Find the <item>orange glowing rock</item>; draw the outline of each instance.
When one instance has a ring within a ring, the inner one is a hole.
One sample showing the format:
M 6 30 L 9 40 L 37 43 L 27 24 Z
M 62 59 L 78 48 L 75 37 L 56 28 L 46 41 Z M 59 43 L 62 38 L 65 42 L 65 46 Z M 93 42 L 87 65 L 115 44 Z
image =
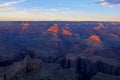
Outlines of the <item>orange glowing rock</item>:
M 48 31 L 55 33 L 58 33 L 58 25 L 56 23 L 55 25 L 49 28 Z
M 22 29 L 25 30 L 29 27 L 29 23 L 23 23 L 22 25 Z
M 99 37 L 100 36 L 95 35 L 91 35 L 89 39 L 96 42 L 101 42 L 101 41 Z
M 92 52 L 97 49 L 101 49 L 105 46 L 104 45 L 99 36 L 95 35 L 91 35 L 87 41 L 86 39 L 86 45 L 87 43 L 88 47 L 85 51 L 89 52 L 87 53 L 92 53 Z
M 62 29 L 62 34 L 66 35 L 71 36 L 72 34 L 70 31 L 63 28 Z

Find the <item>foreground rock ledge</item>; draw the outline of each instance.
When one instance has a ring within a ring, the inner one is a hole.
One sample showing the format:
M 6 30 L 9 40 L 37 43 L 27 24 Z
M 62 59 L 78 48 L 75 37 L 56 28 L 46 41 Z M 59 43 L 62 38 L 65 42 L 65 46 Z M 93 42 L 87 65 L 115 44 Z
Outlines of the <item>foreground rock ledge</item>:
M 16 62 L 9 66 L 5 67 L 0 67 L 0 80 L 19 80 L 17 79 L 27 73 L 31 72 L 35 72 L 41 70 L 43 65 L 41 60 L 39 59 L 31 59 L 30 56 L 27 55 L 24 59 L 24 60 L 20 62 Z

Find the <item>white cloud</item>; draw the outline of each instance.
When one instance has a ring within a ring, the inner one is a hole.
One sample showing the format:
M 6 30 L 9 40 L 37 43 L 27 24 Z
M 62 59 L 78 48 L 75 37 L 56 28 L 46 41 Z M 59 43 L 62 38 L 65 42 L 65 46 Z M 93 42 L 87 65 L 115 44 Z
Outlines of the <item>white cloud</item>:
M 17 4 L 27 1 L 25 0 L 15 0 L 13 1 L 5 2 L 0 4 L 0 7 L 7 7 Z
M 83 20 L 97 20 L 95 21 L 100 20 L 110 20 L 110 18 L 106 18 L 106 16 L 110 16 L 111 15 L 107 15 L 99 14 L 100 17 L 101 16 L 105 17 L 105 19 L 97 17 L 98 15 L 92 14 L 87 12 L 87 11 L 85 12 L 81 10 L 79 11 L 72 10 L 69 8 L 63 8 L 65 7 L 57 8 L 51 8 L 47 9 L 49 8 L 45 9 L 47 8 L 34 7 L 29 9 L 25 9 L 18 7 L 13 6 L 17 4 L 21 3 L 20 4 L 25 1 L 27 0 L 13 0 L 15 1 L 8 2 L 1 4 L 0 5 L 0 20 L 24 20 L 22 21 L 27 20 L 31 20 L 35 21 L 42 20 L 67 20 L 65 21 L 73 20 L 77 21 L 81 20 L 85 21 Z M 102 4 L 104 3 L 100 3 L 103 5 L 106 5 L 106 3 Z M 87 5 L 81 5 L 84 6 L 89 6 Z M 114 16 L 113 17 L 114 19 Z
M 120 0 L 100 0 L 97 2 L 93 2 L 96 4 L 100 4 L 104 6 L 107 6 L 111 8 L 111 7 L 115 7 L 115 5 L 120 4 Z
M 7 19 L 8 20 L 78 20 L 82 18 L 80 17 L 82 17 L 87 13 L 80 11 L 72 11 L 71 9 L 67 8 L 53 8 L 49 9 L 39 8 L 33 8 L 29 10 L 27 9 L 10 8 L 6 8 L 4 9 L 0 9 L 1 20 Z
M 43 20 L 41 21 L 48 20 L 48 21 L 55 20 L 70 21 L 70 20 L 73 21 L 81 21 L 79 20 L 83 21 L 88 20 L 86 21 L 94 20 L 92 21 L 96 20 L 95 21 L 101 20 L 105 20 L 107 21 L 111 20 L 111 18 L 113 19 L 113 20 L 117 20 L 116 19 L 116 18 L 114 19 L 113 18 L 114 18 L 114 16 L 112 17 L 112 14 L 110 19 L 109 17 L 100 18 L 102 17 L 96 17 L 99 15 L 92 14 L 82 11 L 74 11 L 70 9 L 64 8 L 66 9 L 62 8 L 58 9 L 59 8 L 54 9 L 56 8 L 52 9 L 54 8 L 49 9 L 39 8 L 33 8 L 29 10 L 27 9 L 10 8 L 4 8 L 6 9 L 0 9 L 0 13 L 1 11 L 3 12 L 1 13 L 0 14 L 0 20 L 14 20 L 12 21 L 16 20 L 20 21 L 18 20 L 26 21 L 24 20 L 28 21 L 32 20 L 33 21 L 39 21 Z M 99 16 L 101 16 L 100 14 Z

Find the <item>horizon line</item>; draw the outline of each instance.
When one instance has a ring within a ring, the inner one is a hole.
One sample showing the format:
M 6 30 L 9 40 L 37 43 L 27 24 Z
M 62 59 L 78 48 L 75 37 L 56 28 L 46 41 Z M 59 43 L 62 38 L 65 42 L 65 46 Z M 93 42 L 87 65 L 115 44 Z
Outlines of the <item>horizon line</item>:
M 21 21 L 22 22 L 26 21 L 31 22 L 38 22 L 36 21 L 45 22 L 120 22 L 120 21 L 118 21 L 112 20 L 108 21 L 104 20 L 106 21 L 102 20 L 97 20 L 99 21 L 95 20 L 82 20 L 84 21 L 80 20 L 81 21 L 75 20 L 52 20 L 54 21 L 50 20 L 0 20 L 0 22 L 4 21 L 8 22 L 6 21 L 14 22 Z

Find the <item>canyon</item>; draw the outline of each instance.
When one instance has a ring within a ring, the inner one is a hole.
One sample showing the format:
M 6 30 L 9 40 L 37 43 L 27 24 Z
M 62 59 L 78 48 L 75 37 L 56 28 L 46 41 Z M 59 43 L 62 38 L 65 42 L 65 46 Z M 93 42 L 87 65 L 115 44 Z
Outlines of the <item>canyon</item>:
M 120 56 L 119 52 L 120 48 L 120 24 L 118 21 L 115 25 L 111 22 L 66 22 L 59 21 L 53 22 L 38 21 L 32 22 L 28 21 L 26 22 L 19 22 L 21 21 L 13 22 L 15 21 L 11 22 L 7 21 L 9 22 L 0 22 L 0 80 L 107 80 L 105 79 L 112 80 L 119 80 L 120 78 Z M 111 76 L 110 78 L 108 77 Z

